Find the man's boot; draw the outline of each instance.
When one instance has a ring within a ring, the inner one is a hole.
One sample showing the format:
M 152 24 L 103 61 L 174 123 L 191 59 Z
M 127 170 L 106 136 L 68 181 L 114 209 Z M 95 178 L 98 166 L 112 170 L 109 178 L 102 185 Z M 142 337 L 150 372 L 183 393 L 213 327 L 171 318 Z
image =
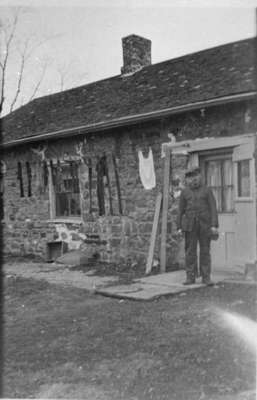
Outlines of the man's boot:
M 190 285 L 195 284 L 195 277 L 191 275 L 187 274 L 187 277 L 185 282 L 183 282 L 183 285 Z
M 187 281 L 183 282 L 183 285 L 190 285 L 195 284 L 195 281 L 191 280 L 185 280 Z
M 207 286 L 213 286 L 214 284 L 215 283 L 211 281 L 210 277 L 203 277 L 202 279 L 202 283 L 206 285 Z

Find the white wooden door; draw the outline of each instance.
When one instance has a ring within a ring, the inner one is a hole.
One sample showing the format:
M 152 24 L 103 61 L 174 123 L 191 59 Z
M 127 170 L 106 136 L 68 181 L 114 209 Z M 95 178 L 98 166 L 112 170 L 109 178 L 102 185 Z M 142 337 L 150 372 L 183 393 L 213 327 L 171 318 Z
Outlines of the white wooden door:
M 236 215 L 235 224 L 235 246 L 234 250 L 235 256 L 235 264 L 244 266 L 247 262 L 251 263 L 256 261 L 256 201 L 255 168 L 255 161 L 253 156 L 254 148 L 253 143 L 248 143 L 235 148 L 233 154 L 233 161 L 235 173 L 235 200 L 234 198 Z
M 253 142 L 236 146 L 230 152 L 223 150 L 217 151 L 213 150 L 199 158 L 202 171 L 205 178 L 205 182 L 212 190 L 216 199 L 218 209 L 220 238 L 211 242 L 211 249 L 212 265 L 214 269 L 231 269 L 238 266 L 244 267 L 247 262 L 251 263 L 256 261 L 256 204 L 255 181 L 255 164 L 253 156 L 254 148 Z
M 226 151 L 222 150 L 218 152 L 214 150 L 207 155 L 205 155 L 200 158 L 200 164 L 206 185 L 211 188 L 215 197 L 217 205 L 219 222 L 219 228 L 220 236 L 218 240 L 211 242 L 211 256 L 213 268 L 227 268 L 235 263 L 234 255 L 235 241 L 235 218 L 236 216 L 234 200 L 234 171 L 232 157 L 232 151 Z
M 236 262 L 234 250 L 236 246 L 235 215 L 234 213 L 229 215 L 224 213 L 219 213 L 219 231 L 220 235 L 218 241 L 211 241 L 211 251 L 212 269 L 225 269 L 234 267 Z

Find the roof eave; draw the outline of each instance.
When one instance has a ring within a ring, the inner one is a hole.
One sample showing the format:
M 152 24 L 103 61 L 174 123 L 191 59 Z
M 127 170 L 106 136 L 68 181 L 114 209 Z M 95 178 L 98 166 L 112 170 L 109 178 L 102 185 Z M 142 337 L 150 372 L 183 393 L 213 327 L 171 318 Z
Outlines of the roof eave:
M 177 106 L 155 111 L 123 117 L 93 124 L 84 125 L 52 132 L 45 133 L 14 140 L 1 144 L 0 147 L 5 149 L 24 144 L 48 140 L 52 140 L 67 137 L 72 134 L 81 135 L 88 133 L 92 133 L 133 124 L 140 122 L 146 122 L 158 118 L 181 113 L 223 104 L 238 102 L 244 100 L 250 100 L 256 97 L 257 92 L 254 91 L 249 92 L 215 98 Z

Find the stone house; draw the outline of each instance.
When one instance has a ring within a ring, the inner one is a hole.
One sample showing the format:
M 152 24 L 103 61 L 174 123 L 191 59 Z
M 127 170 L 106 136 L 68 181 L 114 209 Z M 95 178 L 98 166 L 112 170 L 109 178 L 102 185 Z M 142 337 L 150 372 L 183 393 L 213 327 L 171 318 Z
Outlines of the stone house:
M 2 119 L 2 189 L 4 200 L 4 212 L 3 227 L 6 253 L 46 255 L 46 249 L 57 252 L 79 248 L 89 256 L 98 256 L 102 261 L 144 264 L 147 257 L 152 229 L 157 195 L 163 188 L 164 163 L 171 151 L 168 202 L 167 234 L 166 243 L 167 265 L 172 266 L 183 261 L 183 244 L 176 236 L 176 215 L 179 190 L 183 183 L 183 173 L 189 164 L 200 165 L 207 183 L 212 187 L 218 204 L 220 224 L 220 239 L 212 245 L 214 265 L 242 265 L 256 260 L 256 137 L 257 127 L 256 104 L 256 37 L 216 47 L 151 65 L 151 41 L 135 35 L 122 38 L 123 64 L 120 75 L 33 100 Z M 144 182 L 140 168 L 148 170 L 151 182 L 150 189 Z M 156 240 L 155 257 L 159 257 L 160 242 Z

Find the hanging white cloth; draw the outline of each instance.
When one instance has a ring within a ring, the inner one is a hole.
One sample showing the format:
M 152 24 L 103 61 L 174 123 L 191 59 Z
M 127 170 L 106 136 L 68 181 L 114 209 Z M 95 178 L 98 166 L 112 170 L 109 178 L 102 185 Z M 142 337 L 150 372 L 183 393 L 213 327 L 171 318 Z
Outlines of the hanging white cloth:
M 150 148 L 149 150 L 148 157 L 144 157 L 142 151 L 140 150 L 138 151 L 139 163 L 139 172 L 141 181 L 145 189 L 149 190 L 155 187 L 156 185 L 156 178 L 155 174 L 153 156 L 152 149 Z

